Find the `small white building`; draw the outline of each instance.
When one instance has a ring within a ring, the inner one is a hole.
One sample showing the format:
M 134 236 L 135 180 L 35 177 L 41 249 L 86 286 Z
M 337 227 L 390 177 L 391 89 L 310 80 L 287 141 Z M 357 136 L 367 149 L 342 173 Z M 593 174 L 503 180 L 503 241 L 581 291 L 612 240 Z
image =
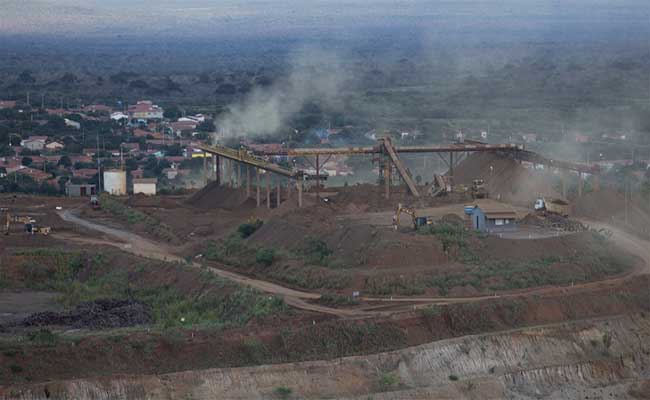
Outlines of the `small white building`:
M 137 194 L 141 193 L 145 195 L 156 195 L 156 191 L 157 179 L 155 178 L 134 178 L 133 181 L 133 194 Z
M 64 121 L 66 126 L 71 127 L 75 129 L 79 129 L 81 128 L 81 124 L 80 123 L 66 118 Z

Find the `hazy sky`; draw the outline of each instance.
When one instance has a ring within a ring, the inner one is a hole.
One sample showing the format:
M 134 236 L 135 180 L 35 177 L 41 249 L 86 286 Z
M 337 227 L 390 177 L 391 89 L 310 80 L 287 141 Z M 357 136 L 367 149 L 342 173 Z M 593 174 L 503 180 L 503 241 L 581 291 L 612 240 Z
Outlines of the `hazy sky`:
M 650 24 L 650 0 L 449 0 L 445 1 L 427 0 L 237 0 L 185 0 L 181 1 L 163 0 L 0 0 L 0 34 L 35 34 L 91 35 L 108 36 L 120 34 L 127 35 L 199 36 L 206 35 L 288 34 L 311 30 L 331 32 L 361 29 L 368 27 L 410 26 L 444 32 L 479 32 L 483 29 L 502 29 L 512 33 L 563 29 L 580 30 L 598 30 L 627 34 Z

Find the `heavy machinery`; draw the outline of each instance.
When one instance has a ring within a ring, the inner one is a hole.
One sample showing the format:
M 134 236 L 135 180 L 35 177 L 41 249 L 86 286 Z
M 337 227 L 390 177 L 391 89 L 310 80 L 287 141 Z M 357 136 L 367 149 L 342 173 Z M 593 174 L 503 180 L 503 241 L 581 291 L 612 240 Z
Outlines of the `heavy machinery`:
M 569 203 L 565 200 L 557 198 L 551 198 L 539 197 L 535 202 L 534 207 L 535 211 L 544 215 L 551 213 L 563 216 L 564 217 L 568 217 L 570 207 Z
M 400 223 L 400 217 L 402 213 L 409 215 L 411 217 L 413 229 L 418 229 L 418 227 L 432 224 L 433 220 L 429 217 L 418 217 L 415 211 L 411 208 L 407 207 L 400 203 L 399 202 L 393 217 L 393 229 L 398 230 Z
M 23 224 L 25 232 L 29 234 L 37 234 L 48 235 L 51 231 L 51 227 L 41 227 L 36 225 L 36 220 L 35 220 L 28 216 L 17 216 L 11 214 L 8 208 L 0 208 L 0 212 L 3 212 L 5 215 L 4 221 L 5 230 L 4 234 L 9 236 L 12 223 L 19 223 Z
M 452 192 L 452 186 L 449 177 L 436 174 L 433 175 L 433 181 L 429 187 L 428 186 L 427 192 L 429 196 L 434 197 Z
M 471 194 L 472 198 L 475 199 L 483 199 L 488 197 L 488 192 L 483 179 L 475 179 L 472 181 Z

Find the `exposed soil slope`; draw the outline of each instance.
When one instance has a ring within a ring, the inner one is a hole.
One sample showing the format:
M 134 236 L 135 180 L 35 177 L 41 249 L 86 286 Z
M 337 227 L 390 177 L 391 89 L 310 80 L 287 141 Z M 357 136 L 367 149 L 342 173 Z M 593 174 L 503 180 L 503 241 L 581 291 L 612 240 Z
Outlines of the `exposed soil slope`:
M 552 178 L 547 171 L 535 171 L 525 167 L 516 160 L 493 153 L 474 153 L 461 162 L 454 170 L 454 184 L 471 185 L 474 179 L 483 179 L 487 187 L 490 197 L 517 204 L 532 206 L 536 198 L 540 196 L 558 197 L 560 195 L 554 187 Z

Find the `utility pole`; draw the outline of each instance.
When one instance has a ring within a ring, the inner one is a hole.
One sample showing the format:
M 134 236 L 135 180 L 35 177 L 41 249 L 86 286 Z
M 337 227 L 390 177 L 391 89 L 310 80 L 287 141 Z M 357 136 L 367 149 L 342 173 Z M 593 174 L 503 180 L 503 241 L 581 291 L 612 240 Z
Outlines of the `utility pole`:
M 27 105 L 31 107 L 30 100 L 30 93 L 31 92 L 27 91 Z
M 97 159 L 98 175 L 98 188 L 97 193 L 101 192 L 101 164 L 99 154 L 99 139 L 98 130 L 96 133 L 97 151 L 96 155 Z

